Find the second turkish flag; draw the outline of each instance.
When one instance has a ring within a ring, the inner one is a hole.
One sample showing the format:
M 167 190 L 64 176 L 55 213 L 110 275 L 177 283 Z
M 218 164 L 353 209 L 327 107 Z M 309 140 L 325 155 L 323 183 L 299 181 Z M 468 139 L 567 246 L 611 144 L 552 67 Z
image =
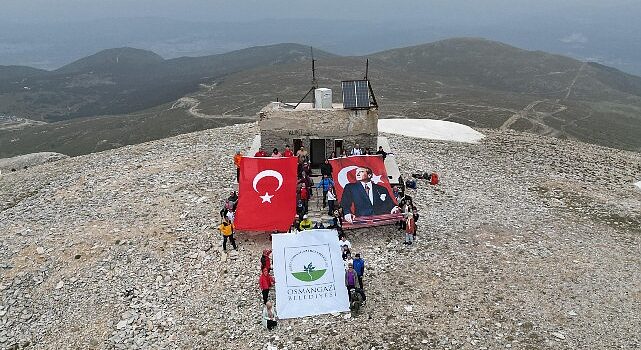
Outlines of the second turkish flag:
M 239 199 L 234 224 L 238 230 L 251 231 L 279 231 L 284 232 L 288 230 L 296 214 L 297 164 L 297 157 L 271 158 L 242 157 L 241 161 L 239 185 Z

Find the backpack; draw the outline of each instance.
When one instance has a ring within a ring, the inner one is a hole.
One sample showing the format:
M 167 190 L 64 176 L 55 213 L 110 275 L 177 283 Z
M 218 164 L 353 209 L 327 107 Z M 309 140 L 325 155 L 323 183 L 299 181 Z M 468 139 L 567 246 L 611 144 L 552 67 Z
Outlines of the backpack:
M 432 173 L 430 177 L 430 184 L 433 185 L 437 185 L 439 182 L 439 178 L 437 173 Z
M 416 189 L 416 181 L 412 179 L 405 181 L 405 183 L 406 187 L 412 189 Z

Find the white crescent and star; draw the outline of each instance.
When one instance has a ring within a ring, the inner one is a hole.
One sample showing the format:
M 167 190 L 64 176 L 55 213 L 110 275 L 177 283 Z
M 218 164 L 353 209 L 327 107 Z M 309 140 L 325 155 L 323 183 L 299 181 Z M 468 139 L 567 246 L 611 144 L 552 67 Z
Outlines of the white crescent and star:
M 382 183 L 383 181 L 381 179 L 382 175 L 377 175 L 373 174 L 371 181 L 376 184 Z
M 258 194 L 257 185 L 260 181 L 262 179 L 266 177 L 275 177 L 278 181 L 278 187 L 273 192 L 277 192 L 281 187 L 283 183 L 283 179 L 282 175 L 278 172 L 274 170 L 263 170 L 254 177 L 253 182 L 253 188 Z M 264 195 L 259 196 L 262 200 L 262 204 L 267 202 L 271 203 L 271 199 L 275 195 L 271 195 L 266 191 Z
M 358 166 L 347 166 L 340 170 L 337 176 L 337 178 L 339 185 L 343 188 L 350 182 L 347 177 L 348 172 L 349 172 L 358 168 Z

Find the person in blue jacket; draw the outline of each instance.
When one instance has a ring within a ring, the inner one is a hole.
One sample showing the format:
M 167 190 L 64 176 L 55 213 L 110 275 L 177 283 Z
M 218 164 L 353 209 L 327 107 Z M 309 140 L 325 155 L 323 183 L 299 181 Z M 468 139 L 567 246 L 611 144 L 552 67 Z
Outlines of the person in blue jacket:
M 316 186 L 317 188 L 321 188 L 322 186 L 323 196 L 323 208 L 325 208 L 327 204 L 327 194 L 330 188 L 334 186 L 334 182 L 331 177 L 325 174 L 323 177 Z
M 358 253 L 354 255 L 356 256 L 353 260 L 353 267 L 357 274 L 360 286 L 363 288 L 363 283 L 364 267 L 365 263 L 363 259 L 361 257 L 359 253 Z

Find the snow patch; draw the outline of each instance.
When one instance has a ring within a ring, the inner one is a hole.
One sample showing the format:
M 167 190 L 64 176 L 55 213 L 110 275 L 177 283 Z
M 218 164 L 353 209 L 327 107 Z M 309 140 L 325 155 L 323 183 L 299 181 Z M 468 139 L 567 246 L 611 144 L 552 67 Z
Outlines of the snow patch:
M 641 189 L 641 181 L 640 181 L 636 183 L 634 184 Z
M 412 137 L 428 139 L 463 142 L 475 143 L 486 136 L 468 126 L 461 124 L 442 120 L 424 119 L 379 119 L 378 124 L 379 132 L 398 134 Z

